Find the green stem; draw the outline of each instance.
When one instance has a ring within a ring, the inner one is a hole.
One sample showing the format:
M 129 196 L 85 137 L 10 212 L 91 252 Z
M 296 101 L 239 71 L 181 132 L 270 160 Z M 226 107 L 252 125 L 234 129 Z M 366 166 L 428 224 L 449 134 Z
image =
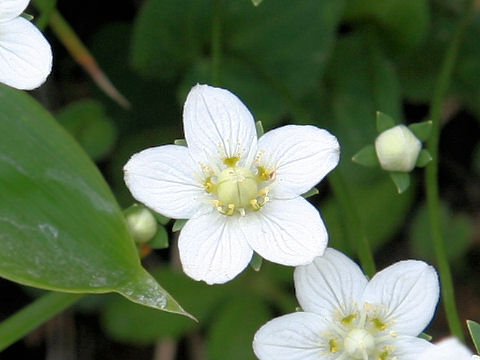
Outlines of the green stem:
M 20 339 L 40 325 L 65 309 L 70 306 L 84 296 L 84 294 L 79 294 L 51 292 L 36 300 L 7 319 L 0 323 L 0 351 L 2 351 L 12 344 Z
M 438 151 L 440 132 L 440 120 L 444 99 L 450 83 L 461 42 L 470 17 L 473 1 L 470 0 L 461 19 L 453 39 L 446 51 L 445 57 L 436 84 L 430 106 L 430 111 L 429 118 L 433 123 L 432 134 L 427 144 L 427 147 L 433 159 L 426 169 L 425 175 L 426 191 L 432 237 L 437 264 L 440 273 L 440 277 L 444 306 L 450 330 L 452 334 L 463 340 L 464 336 L 456 305 L 451 270 L 449 265 L 442 232 L 438 183 Z
M 349 189 L 342 176 L 339 170 L 337 169 L 329 175 L 329 180 L 330 184 L 342 210 L 342 212 L 346 222 L 348 235 L 351 239 L 350 244 L 356 244 L 357 252 L 363 269 L 366 275 L 371 277 L 376 273 L 376 268 L 370 244 L 365 232 L 364 228 Z
M 213 17 L 211 38 L 212 64 L 212 85 L 220 85 L 220 77 L 221 57 L 222 53 L 221 44 L 221 0 L 215 0 L 214 4 Z

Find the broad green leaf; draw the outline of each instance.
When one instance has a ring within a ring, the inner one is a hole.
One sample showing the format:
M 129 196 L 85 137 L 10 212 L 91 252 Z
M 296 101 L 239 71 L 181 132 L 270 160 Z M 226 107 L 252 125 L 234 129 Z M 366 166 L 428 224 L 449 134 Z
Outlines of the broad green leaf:
M 104 308 L 101 319 L 102 326 L 110 337 L 118 341 L 140 344 L 152 344 L 162 337 L 178 338 L 190 331 L 204 327 L 208 319 L 216 309 L 217 305 L 227 296 L 233 295 L 231 283 L 220 287 L 211 286 L 190 279 L 183 274 L 166 268 L 162 268 L 154 272 L 158 281 L 167 286 L 175 297 L 181 299 L 184 306 L 198 318 L 199 324 L 189 319 L 180 317 L 170 314 L 139 306 L 127 301 L 120 297 L 113 298 Z
M 95 161 L 103 159 L 113 148 L 116 140 L 117 132 L 114 124 L 111 119 L 107 116 L 101 103 L 94 100 L 81 100 L 71 104 L 57 112 L 56 117 L 57 121 L 64 126 L 69 133 L 73 136 L 91 157 Z
M 41 106 L 27 94 L 0 85 L 0 102 L 2 109 L 0 113 L 0 235 L 0 276 L 23 284 L 46 289 L 70 292 L 88 292 L 93 293 L 118 292 L 135 302 L 162 310 L 186 314 L 176 302 L 141 266 L 135 246 L 130 236 L 122 213 L 100 173 L 84 152 Z
M 467 326 L 469 330 L 471 337 L 476 349 L 477 353 L 480 353 L 480 325 L 476 322 L 471 320 L 467 320 Z
M 244 360 L 255 359 L 251 345 L 254 334 L 259 328 L 271 318 L 270 310 L 261 298 L 245 295 L 233 299 L 224 306 L 217 314 L 208 335 L 207 351 L 209 360 Z
M 337 27 L 340 21 L 345 1 L 341 0 L 324 0 L 320 1 L 300 0 L 276 0 L 263 2 L 261 6 L 254 8 L 248 1 L 233 1 L 225 2 L 226 6 L 224 26 L 226 52 L 234 54 L 238 57 L 245 60 L 247 64 L 261 73 L 295 98 L 302 98 L 316 86 L 321 78 L 326 64 L 330 56 Z
M 395 122 L 392 117 L 379 111 L 377 111 L 376 116 L 376 122 L 377 132 L 380 133 L 391 128 L 395 126 Z
M 379 162 L 376 153 L 374 145 L 370 144 L 372 145 L 368 145 L 363 148 L 352 157 L 352 161 L 358 164 L 365 166 L 379 166 Z
M 254 6 L 259 6 L 263 1 L 264 0 L 251 0 Z
M 190 64 L 201 53 L 203 44 L 208 41 L 210 34 L 210 11 L 212 7 L 210 0 L 149 0 L 144 2 L 135 20 L 131 52 L 131 61 L 135 69 L 142 75 L 157 77 L 161 79 L 172 79 L 184 68 Z
M 394 39 L 402 45 L 415 46 L 419 44 L 426 36 L 430 25 L 430 17 L 429 4 L 428 0 L 354 0 L 347 2 L 346 19 L 350 21 L 368 20 L 373 19 L 381 26 L 382 30 L 387 30 L 388 39 Z

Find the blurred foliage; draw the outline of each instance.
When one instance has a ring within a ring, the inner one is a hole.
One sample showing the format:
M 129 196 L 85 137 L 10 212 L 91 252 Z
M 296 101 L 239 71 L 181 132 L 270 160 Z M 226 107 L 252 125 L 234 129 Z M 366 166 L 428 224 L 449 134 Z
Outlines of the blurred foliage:
M 448 208 L 446 204 L 442 204 L 441 210 L 442 212 L 442 221 L 445 245 L 449 259 L 452 263 L 457 264 L 462 260 L 472 243 L 474 228 L 474 224 L 472 220 L 468 215 L 460 213 L 453 214 L 451 209 Z M 435 262 L 433 245 L 432 244 L 428 219 L 428 212 L 426 206 L 423 205 L 417 208 L 414 218 L 412 222 L 409 234 L 413 253 L 416 258 L 424 259 L 432 263 Z
M 464 0 L 266 0 L 256 7 L 248 0 L 146 0 L 126 2 L 135 10 L 117 17 L 112 7 L 99 14 L 94 25 L 82 28 L 87 34 L 81 34 L 103 70 L 133 106 L 130 110 L 121 109 L 91 84 L 76 85 L 60 76 L 78 77 L 60 51 L 51 81 L 61 83 L 66 89 L 56 118 L 101 168 L 118 202 L 126 209 L 134 201 L 124 185 L 122 168 L 131 155 L 144 148 L 169 143 L 183 137 L 181 120 L 182 106 L 188 91 L 195 83 L 212 83 L 212 25 L 215 13 L 220 14 L 220 85 L 236 93 L 268 130 L 286 123 L 313 124 L 328 129 L 337 136 L 341 145 L 341 162 L 337 170 L 344 176 L 376 256 L 392 256 L 393 241 L 400 241 L 402 256 L 417 257 L 433 262 L 426 211 L 422 205 L 421 169 L 413 172 L 409 189 L 400 196 L 386 173 L 377 168 L 366 168 L 352 162 L 351 157 L 376 138 L 376 111 L 390 115 L 399 124 L 423 121 L 444 52 L 464 4 Z M 254 331 L 274 314 L 294 311 L 296 304 L 292 289 L 292 268 L 264 262 L 258 273 L 249 268 L 239 277 L 227 285 L 211 286 L 193 281 L 165 264 L 176 257 L 166 250 L 153 252 L 146 260 L 156 277 L 184 308 L 199 319 L 199 323 L 136 305 L 118 296 L 109 297 L 88 311 L 99 311 L 103 331 L 116 341 L 133 344 L 152 345 L 162 338 L 175 338 L 180 345 L 194 334 L 201 334 L 208 359 L 254 359 L 250 344 Z M 466 198 L 473 204 L 480 203 L 478 188 L 480 169 L 479 129 L 464 131 L 475 138 L 476 149 L 461 150 L 469 156 L 450 167 L 441 162 L 441 172 L 474 174 L 468 179 L 475 185 L 463 188 L 443 183 L 445 239 L 451 262 L 461 264 L 473 246 L 478 246 L 478 227 L 473 220 L 480 208 L 461 209 L 461 199 Z M 477 125 L 480 118 L 480 15 L 477 11 L 469 25 L 448 97 L 447 121 L 456 121 L 456 116 L 471 117 Z M 319 186 L 320 195 L 308 199 L 320 209 L 329 231 L 330 245 L 355 257 L 358 245 L 346 238 L 344 217 L 325 180 Z M 159 230 L 150 247 L 175 246 L 174 223 L 158 214 Z M 110 237 L 99 223 L 93 228 L 101 242 L 108 242 Z M 76 10 L 98 8 L 98 3 L 87 2 L 71 7 Z M 79 209 L 75 219 L 83 219 L 91 215 Z M 50 97 L 58 94 L 53 86 L 45 90 Z M 461 139 L 454 139 L 455 147 L 465 147 Z M 454 159 L 456 148 L 446 150 Z

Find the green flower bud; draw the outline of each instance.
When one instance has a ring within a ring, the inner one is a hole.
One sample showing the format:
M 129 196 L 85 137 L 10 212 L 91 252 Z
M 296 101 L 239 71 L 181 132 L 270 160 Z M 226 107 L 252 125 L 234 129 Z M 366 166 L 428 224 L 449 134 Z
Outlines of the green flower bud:
M 144 243 L 150 241 L 155 235 L 157 231 L 158 227 L 157 221 L 151 212 L 147 209 L 143 207 L 140 207 L 126 216 L 127 225 L 135 241 L 139 243 Z
M 375 149 L 381 168 L 387 171 L 410 172 L 415 167 L 422 145 L 420 141 L 409 128 L 403 125 L 399 125 L 384 131 L 375 139 Z

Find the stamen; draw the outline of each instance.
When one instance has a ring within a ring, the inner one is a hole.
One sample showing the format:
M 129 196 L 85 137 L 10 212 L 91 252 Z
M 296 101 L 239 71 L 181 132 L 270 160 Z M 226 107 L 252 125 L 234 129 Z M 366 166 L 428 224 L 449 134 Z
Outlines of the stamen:
M 384 322 L 377 318 L 372 318 L 374 319 L 370 319 L 370 320 L 373 324 L 376 329 L 382 331 L 386 329 L 387 328 L 387 324 L 384 323 Z
M 331 338 L 328 343 L 329 347 L 329 351 L 332 353 L 334 353 L 338 352 L 339 348 L 335 338 Z
M 224 158 L 222 159 L 223 163 L 229 167 L 233 167 L 237 164 L 240 159 L 240 157 L 238 156 L 234 156 L 232 157 Z

